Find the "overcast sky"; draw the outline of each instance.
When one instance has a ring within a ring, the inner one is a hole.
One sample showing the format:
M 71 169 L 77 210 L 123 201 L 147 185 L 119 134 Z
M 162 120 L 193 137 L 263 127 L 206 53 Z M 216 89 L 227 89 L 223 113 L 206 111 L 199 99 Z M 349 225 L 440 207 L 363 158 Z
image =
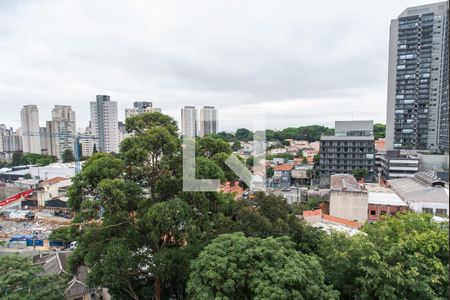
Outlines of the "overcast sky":
M 333 126 L 335 120 L 371 119 L 385 123 L 386 92 L 389 27 L 390 20 L 397 17 L 406 7 L 429 3 L 421 0 L 263 1 L 218 1 L 87 1 L 34 1 L 1 0 L 0 6 L 0 122 L 15 127 L 20 126 L 20 108 L 27 104 L 38 104 L 41 124 L 50 119 L 50 112 L 54 104 L 71 105 L 77 114 L 78 128 L 87 126 L 89 119 L 89 101 L 94 101 L 97 94 L 106 94 L 119 103 L 119 120 L 124 120 L 124 108 L 131 107 L 133 101 L 151 101 L 164 112 L 179 120 L 180 108 L 185 105 L 214 105 L 220 108 L 241 105 L 263 109 L 267 112 L 267 126 L 271 128 L 317 124 Z M 233 125 L 222 122 L 221 130 L 233 130 Z

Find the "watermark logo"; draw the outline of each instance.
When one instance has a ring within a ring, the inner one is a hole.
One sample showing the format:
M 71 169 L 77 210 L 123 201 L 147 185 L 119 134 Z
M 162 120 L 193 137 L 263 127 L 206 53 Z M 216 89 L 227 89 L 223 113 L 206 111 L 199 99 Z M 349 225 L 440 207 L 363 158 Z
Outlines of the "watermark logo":
M 265 191 L 266 175 L 265 169 L 266 147 L 266 137 L 265 133 L 266 127 L 266 112 L 260 109 L 241 108 L 236 108 L 220 109 L 221 115 L 226 115 L 226 121 L 229 122 L 242 123 L 243 121 L 252 123 L 249 129 L 253 131 L 253 140 L 250 144 L 252 149 L 251 153 L 253 157 L 253 174 L 239 159 L 235 154 L 231 154 L 225 162 L 225 164 L 253 191 Z M 220 188 L 220 183 L 219 179 L 197 179 L 195 175 L 196 174 L 195 143 L 195 137 L 183 136 L 183 191 L 190 192 L 217 192 Z M 217 121 L 220 123 L 225 120 L 222 119 Z

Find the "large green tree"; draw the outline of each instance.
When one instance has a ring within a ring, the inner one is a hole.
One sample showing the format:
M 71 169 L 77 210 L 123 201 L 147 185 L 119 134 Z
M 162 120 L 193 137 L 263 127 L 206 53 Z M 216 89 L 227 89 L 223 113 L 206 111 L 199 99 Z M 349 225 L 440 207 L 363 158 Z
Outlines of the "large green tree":
M 108 153 L 95 153 L 84 163 L 82 172 L 76 175 L 73 180 L 73 183 L 68 190 L 68 198 L 69 196 L 68 204 L 73 210 L 78 211 L 80 208 L 81 204 L 84 200 L 88 200 L 96 199 L 98 195 L 97 190 L 98 184 L 104 179 L 112 179 L 120 177 L 123 173 L 124 166 L 123 161 Z
M 188 289 L 191 299 L 337 299 L 338 293 L 323 282 L 325 277 L 318 260 L 313 256 L 303 254 L 295 249 L 294 244 L 288 237 L 274 238 L 270 237 L 265 239 L 255 238 L 248 238 L 242 233 L 221 235 L 210 243 L 200 254 L 198 258 L 192 263 L 192 270 L 188 284 Z
M 76 176 L 69 192 L 70 204 L 78 213 L 74 219 L 77 227 L 76 234 L 78 246 L 71 259 L 72 269 L 83 263 L 91 270 L 88 277 L 90 285 L 107 287 L 114 298 L 152 299 L 185 298 L 185 290 L 190 262 L 208 242 L 219 234 L 228 231 L 229 226 L 233 196 L 215 192 L 183 192 L 181 188 L 182 170 L 181 140 L 177 133 L 176 123 L 170 118 L 158 113 L 147 113 L 127 119 L 127 130 L 133 134 L 122 142 L 118 156 L 102 153 L 94 154 L 83 166 L 81 173 Z M 221 140 L 205 137 L 206 141 L 196 159 L 196 178 L 217 178 L 225 182 L 225 174 L 218 164 L 231 152 L 229 145 Z M 177 272 L 173 270 L 184 270 L 184 272 Z M 215 147 L 206 148 L 207 144 Z M 167 270 L 172 270 L 168 275 Z
M 199 138 L 196 142 L 196 155 L 211 158 L 215 155 L 219 153 L 223 153 L 230 154 L 232 151 L 230 145 L 226 142 L 220 139 L 217 139 L 210 136 L 206 136 L 206 137 Z
M 365 169 L 356 169 L 352 171 L 352 175 L 358 180 L 362 180 L 360 179 L 365 178 L 368 176 L 368 171 Z
M 240 128 L 236 130 L 235 134 L 236 140 L 241 141 L 248 141 L 253 140 L 253 132 L 245 128 Z
M 62 155 L 62 159 L 64 163 L 67 163 L 75 161 L 75 159 L 73 151 L 71 149 L 68 149 L 64 150 L 64 151 Z

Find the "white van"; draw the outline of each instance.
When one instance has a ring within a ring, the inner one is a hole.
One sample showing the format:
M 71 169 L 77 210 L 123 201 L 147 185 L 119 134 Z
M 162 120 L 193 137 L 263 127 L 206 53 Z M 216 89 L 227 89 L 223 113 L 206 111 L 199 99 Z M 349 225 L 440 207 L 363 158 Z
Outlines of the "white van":
M 71 250 L 75 250 L 77 246 L 77 241 L 74 241 L 69 244 L 69 249 Z

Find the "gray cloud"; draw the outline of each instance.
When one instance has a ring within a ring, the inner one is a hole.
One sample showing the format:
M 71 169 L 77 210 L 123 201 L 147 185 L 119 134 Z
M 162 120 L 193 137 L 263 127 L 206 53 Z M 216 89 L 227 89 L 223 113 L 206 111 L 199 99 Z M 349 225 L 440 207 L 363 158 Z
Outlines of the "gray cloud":
M 243 105 L 267 108 L 268 125 L 276 128 L 314 124 L 332 125 L 335 119 L 372 119 L 383 123 L 385 116 L 388 36 L 389 22 L 408 6 L 430 2 L 418 0 L 416 4 L 406 0 L 356 1 L 331 1 L 48 1 L 0 1 L 0 122 L 18 127 L 19 111 L 22 105 L 34 103 L 40 106 L 41 123 L 50 118 L 50 110 L 54 104 L 70 104 L 77 112 L 78 124 L 86 126 L 89 119 L 89 102 L 98 94 L 108 94 L 117 101 L 123 118 L 123 109 L 136 100 L 152 100 L 157 107 L 179 120 L 179 109 L 184 105 L 215 105 L 220 107 Z

